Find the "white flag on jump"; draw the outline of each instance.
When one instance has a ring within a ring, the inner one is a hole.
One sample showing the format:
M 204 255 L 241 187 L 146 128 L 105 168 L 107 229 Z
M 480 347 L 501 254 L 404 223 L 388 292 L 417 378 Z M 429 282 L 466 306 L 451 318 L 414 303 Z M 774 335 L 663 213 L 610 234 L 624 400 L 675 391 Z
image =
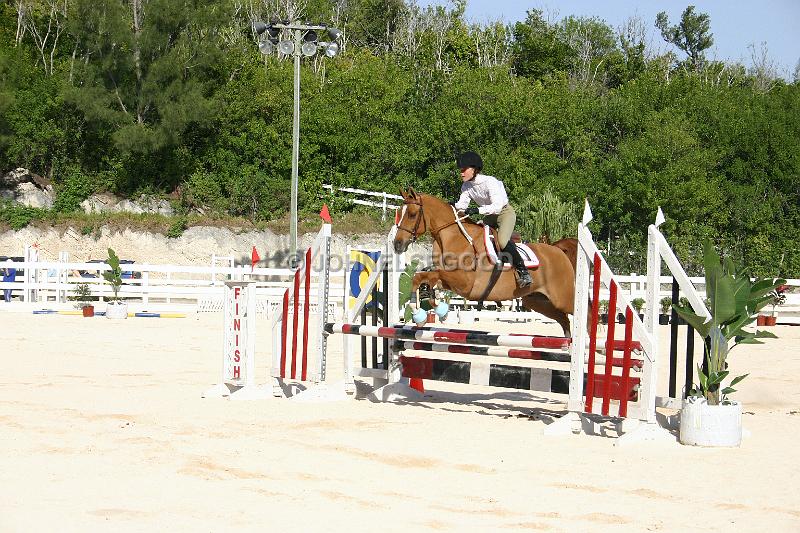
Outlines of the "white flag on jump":
M 588 204 L 588 199 L 585 199 L 585 205 L 582 219 L 582 223 L 583 225 L 587 225 L 593 218 L 589 203 Z

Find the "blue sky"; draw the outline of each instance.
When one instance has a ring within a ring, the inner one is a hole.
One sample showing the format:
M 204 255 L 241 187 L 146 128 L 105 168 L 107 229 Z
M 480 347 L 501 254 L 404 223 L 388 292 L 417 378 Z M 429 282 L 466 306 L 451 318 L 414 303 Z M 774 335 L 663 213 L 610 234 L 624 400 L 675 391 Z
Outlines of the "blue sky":
M 529 9 L 541 9 L 547 18 L 557 20 L 570 15 L 589 17 L 595 16 L 604 20 L 614 28 L 619 27 L 629 16 L 636 15 L 644 21 L 651 32 L 650 41 L 652 49 L 667 50 L 669 45 L 664 42 L 654 24 L 656 14 L 662 10 L 668 13 L 671 25 L 677 22 L 687 5 L 696 5 L 696 12 L 708 13 L 715 42 L 707 57 L 724 61 L 740 61 L 749 66 L 751 54 L 747 46 L 754 43 L 759 50 L 762 42 L 766 42 L 770 58 L 775 62 L 780 74 L 790 80 L 800 56 L 800 0 L 688 0 L 682 1 L 628 0 L 467 0 L 466 19 L 477 23 L 501 18 L 506 22 L 523 21 Z M 449 5 L 446 0 L 417 0 L 418 5 Z

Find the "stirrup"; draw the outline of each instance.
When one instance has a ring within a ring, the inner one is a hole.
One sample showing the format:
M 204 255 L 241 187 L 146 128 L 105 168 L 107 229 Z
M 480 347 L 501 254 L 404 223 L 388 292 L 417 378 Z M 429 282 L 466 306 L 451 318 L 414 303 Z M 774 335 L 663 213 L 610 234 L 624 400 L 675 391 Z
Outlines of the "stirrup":
M 523 270 L 520 269 L 516 271 L 517 275 L 517 286 L 520 288 L 524 288 L 530 286 L 532 283 L 532 279 L 527 269 Z

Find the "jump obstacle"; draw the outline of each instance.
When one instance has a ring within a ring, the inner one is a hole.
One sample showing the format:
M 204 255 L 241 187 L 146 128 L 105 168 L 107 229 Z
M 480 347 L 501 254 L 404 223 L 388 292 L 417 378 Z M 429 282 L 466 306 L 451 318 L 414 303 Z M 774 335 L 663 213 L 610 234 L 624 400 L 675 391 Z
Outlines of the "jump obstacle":
M 568 415 L 547 427 L 547 433 L 559 434 L 586 430 L 587 417 L 594 415 L 616 421 L 622 434 L 622 422 L 640 421 L 639 429 L 624 435 L 651 438 L 662 435 L 655 418 L 655 405 L 674 405 L 674 398 L 656 398 L 656 364 L 658 355 L 656 301 L 659 290 L 662 259 L 696 310 L 709 314 L 658 228 L 659 218 L 648 230 L 648 307 L 644 323 L 631 306 L 586 227 L 591 218 L 588 208 L 578 229 L 579 257 L 576 278 L 576 297 L 572 339 L 521 334 L 501 335 L 488 332 L 457 329 L 399 326 L 399 307 L 391 296 L 398 294 L 399 278 L 404 269 L 403 257 L 393 254 L 392 244 L 394 229 L 352 308 L 345 309 L 343 322 L 329 322 L 328 286 L 330 274 L 330 225 L 325 224 L 303 260 L 272 319 L 273 340 L 272 393 L 276 396 L 293 396 L 301 389 L 325 384 L 327 336 L 342 333 L 345 378 L 341 393 L 354 394 L 354 377 L 373 378 L 387 385 L 374 392 L 372 397 L 384 400 L 413 397 L 416 393 L 406 385 L 409 378 L 438 379 L 454 382 L 567 393 Z M 615 339 L 617 326 L 612 317 L 604 340 L 598 336 L 600 286 L 609 290 L 609 308 L 625 315 L 624 339 Z M 543 369 L 482 362 L 488 356 L 527 360 L 547 364 Z M 233 385 L 246 391 L 254 372 L 246 372 L 245 381 L 223 372 L 223 383 L 230 392 Z M 355 335 L 361 338 L 360 366 L 355 364 L 349 340 Z M 318 272 L 318 302 L 309 300 L 312 270 Z M 454 361 L 439 358 L 438 353 L 478 356 L 478 360 Z M 316 304 L 315 330 L 309 341 L 310 309 Z M 372 361 L 365 353 L 368 337 L 373 343 Z M 372 297 L 375 310 L 368 314 L 365 303 Z M 242 356 L 251 365 L 254 352 Z M 367 324 L 367 314 L 371 315 L 373 324 Z M 383 352 L 376 350 L 380 338 Z M 588 328 L 582 317 L 589 317 Z M 239 393 L 229 392 L 233 399 Z

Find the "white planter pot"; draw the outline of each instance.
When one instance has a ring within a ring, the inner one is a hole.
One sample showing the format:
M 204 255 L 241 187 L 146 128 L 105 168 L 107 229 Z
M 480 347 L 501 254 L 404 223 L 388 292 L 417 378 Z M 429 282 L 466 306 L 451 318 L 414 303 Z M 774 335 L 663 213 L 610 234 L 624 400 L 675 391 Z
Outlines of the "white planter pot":
M 111 319 L 127 319 L 128 315 L 128 306 L 126 302 L 113 302 L 108 302 L 105 317 Z
M 682 444 L 699 446 L 716 447 L 735 447 L 740 445 L 742 436 L 742 408 L 740 403 L 733 401 L 725 404 L 709 405 L 705 398 L 691 397 L 684 399 L 680 419 L 680 426 L 679 439 Z

